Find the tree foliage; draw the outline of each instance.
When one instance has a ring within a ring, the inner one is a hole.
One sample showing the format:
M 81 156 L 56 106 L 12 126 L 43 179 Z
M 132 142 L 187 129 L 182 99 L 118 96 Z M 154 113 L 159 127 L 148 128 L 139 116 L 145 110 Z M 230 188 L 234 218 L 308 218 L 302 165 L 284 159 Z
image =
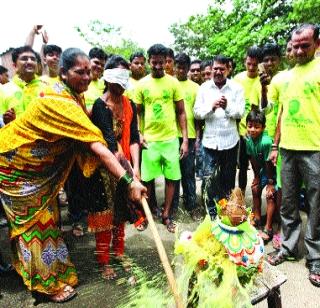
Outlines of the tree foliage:
M 304 22 L 317 23 L 320 19 L 320 0 L 314 0 L 230 0 L 230 5 L 225 5 L 226 1 L 220 0 L 213 0 L 207 11 L 207 14 L 191 16 L 186 23 L 178 24 L 176 23 L 170 26 L 170 31 L 174 37 L 174 49 L 177 51 L 183 51 L 194 57 L 202 59 L 212 58 L 213 55 L 222 54 L 233 57 L 239 65 L 238 70 L 243 68 L 242 65 L 244 55 L 248 47 L 255 45 L 261 45 L 267 42 L 277 42 L 281 47 L 285 45 L 291 31 L 299 23 Z
M 116 27 L 109 24 L 105 24 L 98 20 L 94 20 L 89 22 L 89 23 L 85 29 L 81 29 L 78 25 L 76 29 L 80 36 L 84 38 L 86 42 L 90 44 L 93 47 L 97 47 L 101 48 L 108 54 L 118 54 L 122 56 L 127 59 L 129 59 L 132 53 L 143 49 L 138 46 L 138 44 L 130 39 L 123 38 L 120 27 Z

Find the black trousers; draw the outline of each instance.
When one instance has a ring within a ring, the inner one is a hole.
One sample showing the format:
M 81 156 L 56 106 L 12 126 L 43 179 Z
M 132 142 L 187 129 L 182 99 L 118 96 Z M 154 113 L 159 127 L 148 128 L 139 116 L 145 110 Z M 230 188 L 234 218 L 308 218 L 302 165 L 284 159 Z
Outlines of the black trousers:
M 232 189 L 234 189 L 235 185 L 237 159 L 238 143 L 233 148 L 225 150 L 215 150 L 204 147 L 204 161 L 205 169 L 204 175 L 210 175 L 213 171 L 214 167 L 216 164 L 220 166 L 221 173 L 220 176 L 222 188 L 227 194 L 230 194 Z

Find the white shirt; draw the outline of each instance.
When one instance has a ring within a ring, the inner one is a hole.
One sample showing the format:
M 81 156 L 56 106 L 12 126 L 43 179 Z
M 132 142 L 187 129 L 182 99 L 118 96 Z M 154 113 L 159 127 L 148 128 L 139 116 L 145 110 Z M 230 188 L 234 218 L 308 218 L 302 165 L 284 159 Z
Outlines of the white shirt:
M 210 80 L 202 84 L 199 89 L 194 107 L 194 115 L 196 119 L 205 119 L 205 125 L 202 142 L 204 147 L 216 150 L 225 150 L 230 149 L 236 145 L 239 140 L 239 132 L 238 134 L 236 119 L 240 119 L 244 113 L 245 107 L 244 90 L 239 84 L 232 80 L 227 79 L 226 83 L 220 90 L 215 84 L 213 80 Z M 214 112 L 212 108 L 213 103 L 223 95 L 226 97 L 227 101 L 226 109 L 217 108 Z

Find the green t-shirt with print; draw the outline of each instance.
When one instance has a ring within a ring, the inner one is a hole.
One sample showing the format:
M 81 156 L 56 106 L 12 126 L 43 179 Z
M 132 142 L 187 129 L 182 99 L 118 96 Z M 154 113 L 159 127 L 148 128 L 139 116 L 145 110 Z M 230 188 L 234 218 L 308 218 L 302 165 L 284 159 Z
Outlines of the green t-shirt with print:
M 280 147 L 290 150 L 307 151 L 320 151 L 320 65 L 320 61 L 315 59 L 304 65 L 297 65 L 286 75 L 286 79 L 281 91 L 280 103 L 283 107 L 283 113 L 281 119 L 281 134 Z
M 247 155 L 253 158 L 258 164 L 260 168 L 260 169 L 264 169 L 265 165 L 266 162 L 269 161 L 269 158 L 273 142 L 271 138 L 267 133 L 266 131 L 262 131 L 264 132 L 256 139 L 249 137 L 246 138 L 246 147 Z
M 251 111 L 252 105 L 257 106 L 259 106 L 260 99 L 261 93 L 261 86 L 260 81 L 258 76 L 254 78 L 249 78 L 246 71 L 245 71 L 238 74 L 234 77 L 234 80 L 240 84 L 243 88 L 244 89 L 245 101 L 245 112 L 239 124 L 239 132 L 240 136 L 245 136 L 247 131 L 246 128 L 246 118 L 250 111 Z
M 179 81 L 182 90 L 184 102 L 184 107 L 185 109 L 187 122 L 188 138 L 196 138 L 195 120 L 194 118 L 193 109 L 199 87 L 200 86 L 196 83 L 188 79 L 188 80 L 183 81 Z M 183 137 L 179 126 L 178 127 L 178 131 L 179 137 Z
M 14 75 L 11 81 L 3 85 L 0 96 L 0 114 L 3 114 L 12 107 L 15 111 L 16 116 L 20 116 L 26 109 L 27 107 L 34 98 L 39 96 L 42 88 L 47 85 L 37 77 L 28 83 L 20 79 L 18 75 Z
M 286 86 L 286 77 L 289 73 L 289 70 L 283 70 L 285 71 L 281 71 L 274 76 L 271 81 L 270 85 L 268 85 L 268 94 L 267 94 L 269 102 L 273 104 L 271 110 L 268 110 L 266 116 L 266 130 L 269 136 L 273 139 L 274 139 L 277 124 L 279 115 L 279 111 L 281 110 L 280 97 L 283 93 L 282 88 Z
M 183 99 L 183 95 L 181 88 L 177 79 L 169 75 L 165 75 L 161 78 L 153 78 L 150 74 L 139 81 L 136 87 L 135 94 L 135 103 L 143 105 L 144 126 L 143 133 L 147 142 L 169 140 L 177 137 L 178 135 L 176 112 L 176 102 Z

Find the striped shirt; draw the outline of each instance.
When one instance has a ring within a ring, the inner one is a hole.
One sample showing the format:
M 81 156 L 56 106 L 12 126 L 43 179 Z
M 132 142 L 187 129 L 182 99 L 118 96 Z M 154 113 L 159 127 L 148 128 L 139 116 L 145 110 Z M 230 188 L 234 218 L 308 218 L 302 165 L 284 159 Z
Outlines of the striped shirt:
M 226 83 L 220 90 L 215 84 L 213 80 L 209 80 L 201 85 L 198 92 L 194 108 L 194 114 L 196 119 L 205 119 L 205 125 L 202 142 L 204 147 L 216 150 L 225 150 L 233 148 L 239 140 L 239 134 L 237 128 L 237 124 L 236 120 L 241 118 L 245 110 L 245 102 L 243 89 L 239 84 L 232 80 L 227 79 Z M 217 108 L 214 112 L 212 108 L 213 103 L 223 95 L 227 100 L 227 106 L 225 110 Z

